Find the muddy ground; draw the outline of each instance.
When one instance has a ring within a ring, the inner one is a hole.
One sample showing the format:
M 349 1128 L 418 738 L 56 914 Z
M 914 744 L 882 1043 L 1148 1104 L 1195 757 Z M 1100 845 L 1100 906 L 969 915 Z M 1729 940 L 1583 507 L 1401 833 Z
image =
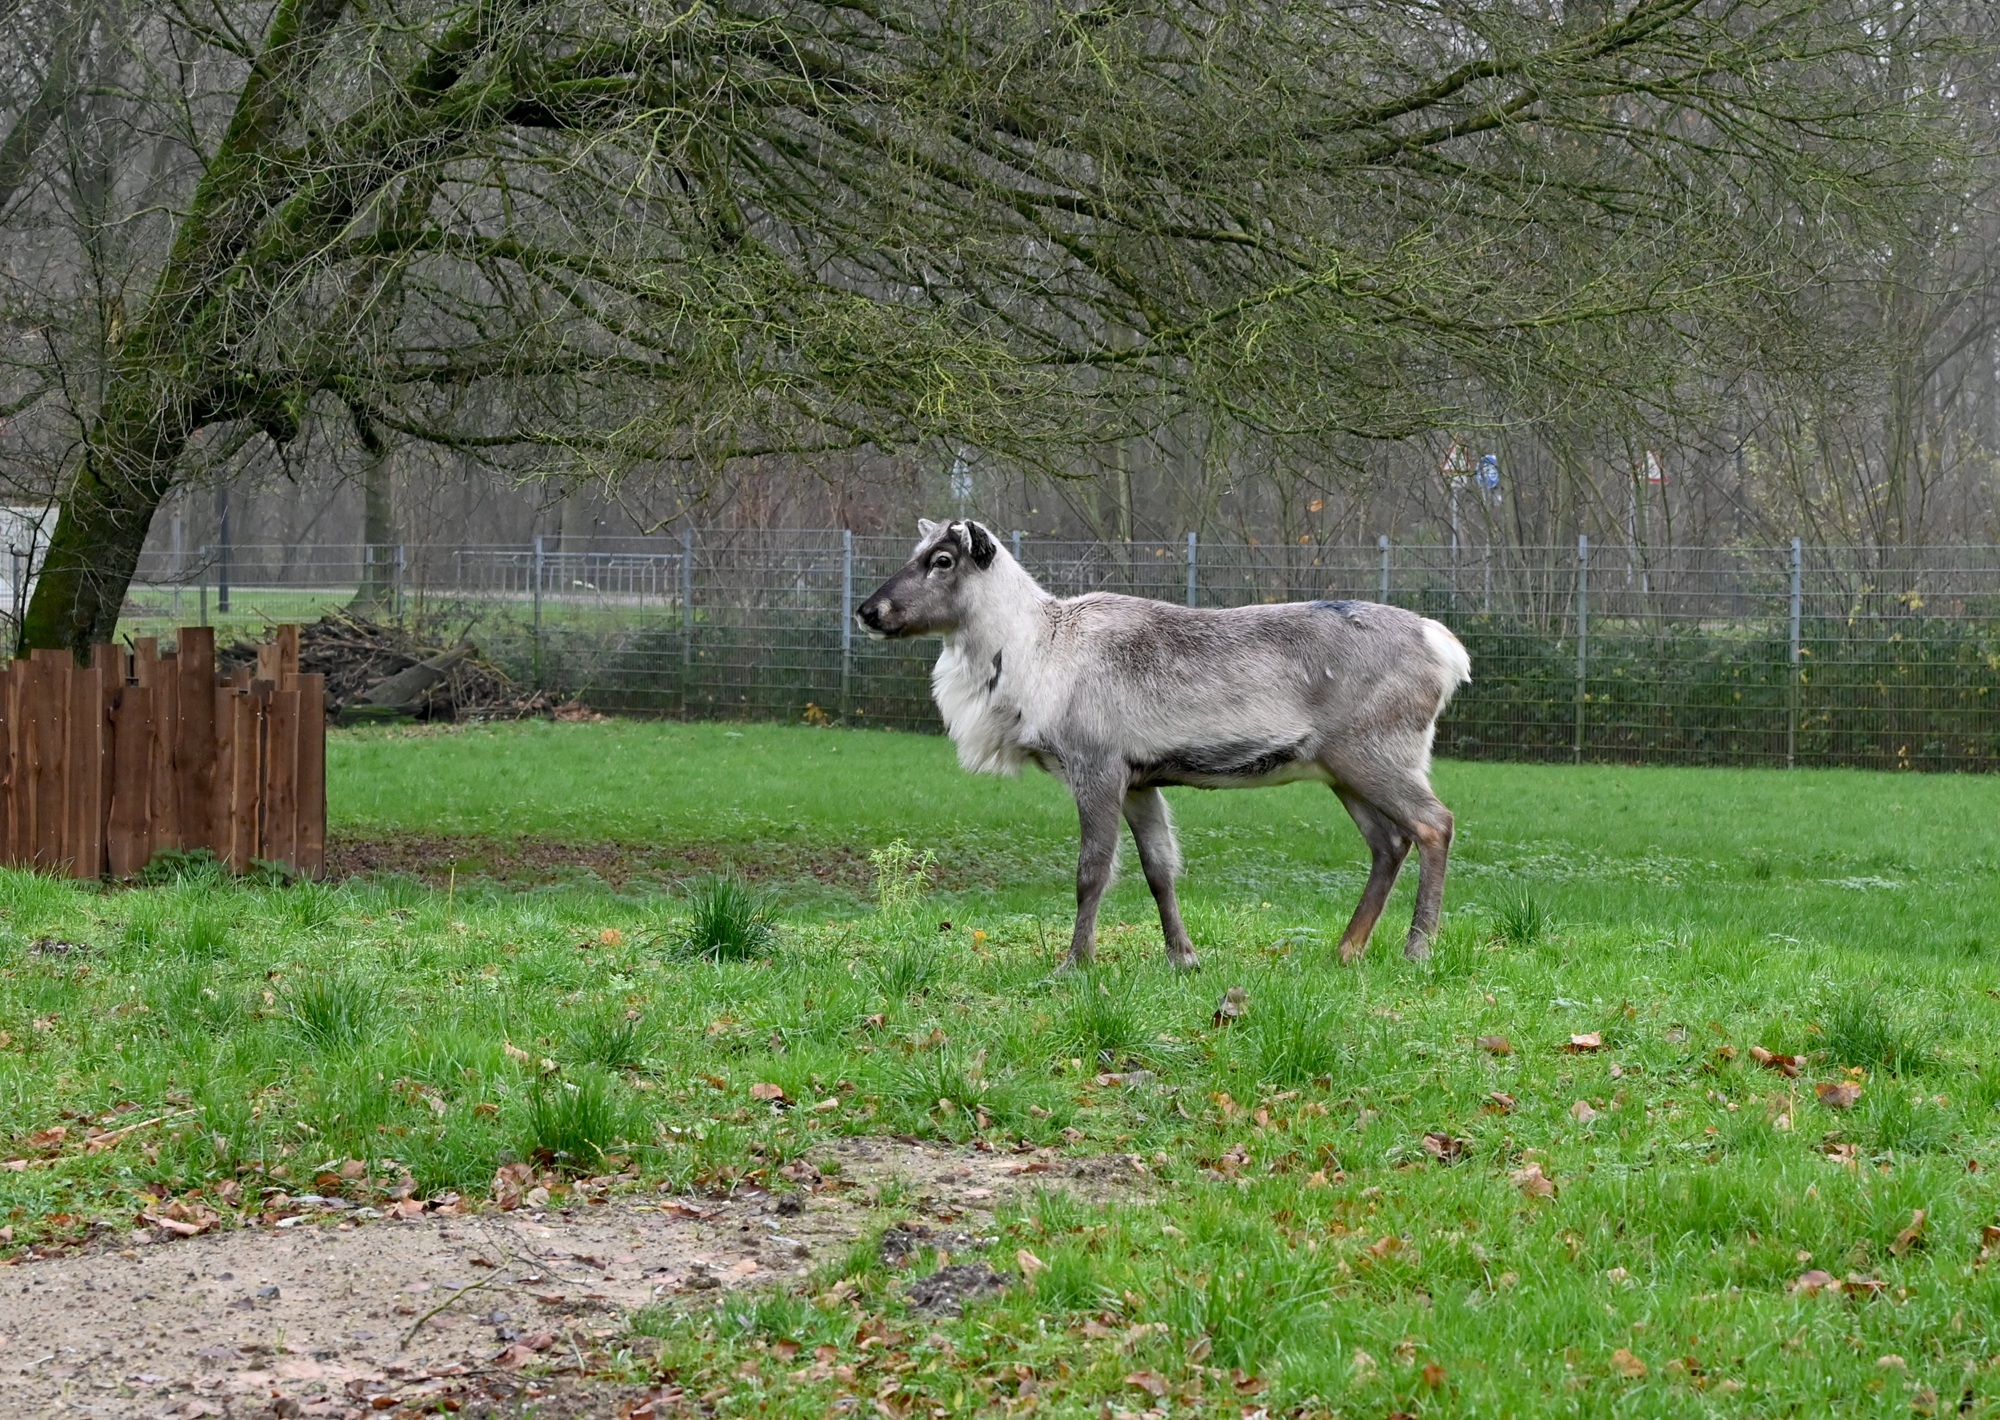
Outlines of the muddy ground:
M 932 1236 L 963 1246 L 983 1236 L 998 1205 L 1051 1186 L 1098 1198 L 1129 1195 L 1143 1177 L 1121 1161 L 978 1153 L 884 1140 L 844 1140 L 815 1156 L 839 1162 L 838 1175 L 788 1199 L 757 1191 L 725 1199 L 630 1195 L 559 1210 L 484 1211 L 408 1218 L 302 1220 L 162 1242 L 104 1245 L 0 1268 L 0 1417 L 257 1417 L 415 1414 L 449 1401 L 462 1415 L 647 1416 L 646 1393 L 591 1382 L 591 1353 L 623 1333 L 623 1318 L 638 1307 L 675 1298 L 697 1306 L 729 1290 L 794 1284 L 887 1221 L 870 1199 L 883 1182 L 902 1180 L 904 1208 L 931 1220 Z

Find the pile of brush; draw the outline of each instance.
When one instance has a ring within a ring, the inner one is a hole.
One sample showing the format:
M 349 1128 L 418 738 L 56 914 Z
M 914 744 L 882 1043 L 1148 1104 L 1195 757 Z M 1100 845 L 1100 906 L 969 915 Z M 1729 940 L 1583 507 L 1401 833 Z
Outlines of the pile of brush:
M 468 643 L 443 646 L 410 628 L 380 623 L 351 611 L 334 611 L 300 629 L 300 671 L 326 675 L 329 712 L 348 724 L 373 719 L 465 720 L 469 719 L 510 719 L 575 712 L 545 692 L 521 688 Z M 256 647 L 241 641 L 218 654 L 225 667 L 255 661 Z

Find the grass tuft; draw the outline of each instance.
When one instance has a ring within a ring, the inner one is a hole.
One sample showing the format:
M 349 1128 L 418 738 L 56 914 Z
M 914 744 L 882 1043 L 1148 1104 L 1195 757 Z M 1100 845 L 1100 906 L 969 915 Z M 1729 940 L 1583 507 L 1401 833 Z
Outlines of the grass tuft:
M 768 900 L 735 877 L 725 875 L 705 879 L 689 889 L 689 917 L 682 930 L 680 946 L 686 954 L 716 961 L 745 961 L 767 956 L 775 940 Z
M 285 994 L 286 1016 L 299 1035 L 320 1051 L 331 1052 L 352 1048 L 371 1039 L 380 1021 L 379 984 L 355 975 L 339 972 L 307 976 L 291 985 Z
M 614 1083 L 600 1071 L 584 1069 L 567 1076 L 539 1076 L 523 1098 L 520 1113 L 520 1137 L 524 1152 L 539 1163 L 575 1172 L 586 1172 L 601 1166 L 604 1155 L 623 1138 L 625 1119 Z
M 1507 948 L 1524 949 L 1540 944 L 1554 928 L 1553 915 L 1544 901 L 1530 890 L 1521 887 L 1503 897 L 1494 913 L 1494 934 Z
M 1842 1065 L 1885 1070 L 1896 1076 L 1920 1071 L 1929 1062 L 1931 1031 L 1898 1007 L 1881 982 L 1873 981 L 1852 985 L 1827 1003 L 1823 1028 L 1825 1047 L 1831 1060 Z

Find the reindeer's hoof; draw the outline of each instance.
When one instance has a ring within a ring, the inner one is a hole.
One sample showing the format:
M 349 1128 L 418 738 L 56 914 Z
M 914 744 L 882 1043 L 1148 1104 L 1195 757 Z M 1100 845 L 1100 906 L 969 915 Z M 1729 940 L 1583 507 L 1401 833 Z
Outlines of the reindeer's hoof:
M 1075 972 L 1089 970 L 1095 961 L 1091 958 L 1081 958 L 1072 952 L 1065 955 L 1055 968 L 1054 975 L 1061 977 Z
M 1426 961 L 1432 956 L 1428 939 L 1420 937 L 1412 937 L 1407 943 L 1404 950 L 1404 955 L 1407 960 L 1414 962 L 1421 962 Z
M 1169 952 L 1166 960 L 1171 969 L 1180 972 L 1195 972 L 1201 969 L 1200 959 L 1196 953 L 1191 949 L 1181 953 Z
M 1344 966 L 1352 965 L 1365 954 L 1367 945 L 1365 942 L 1359 943 L 1350 943 L 1342 942 L 1340 949 L 1340 963 Z

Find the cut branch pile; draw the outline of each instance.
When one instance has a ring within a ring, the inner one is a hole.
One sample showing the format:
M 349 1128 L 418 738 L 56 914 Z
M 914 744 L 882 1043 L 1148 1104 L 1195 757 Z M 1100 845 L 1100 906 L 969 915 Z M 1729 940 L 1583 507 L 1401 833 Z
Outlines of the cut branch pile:
M 470 645 L 442 646 L 407 628 L 379 623 L 349 611 L 335 611 L 301 629 L 300 668 L 325 675 L 329 710 L 345 721 L 410 717 L 425 720 L 510 719 L 546 715 L 572 719 L 575 712 L 545 692 L 520 687 Z M 255 646 L 241 641 L 221 654 L 225 663 L 254 660 Z

